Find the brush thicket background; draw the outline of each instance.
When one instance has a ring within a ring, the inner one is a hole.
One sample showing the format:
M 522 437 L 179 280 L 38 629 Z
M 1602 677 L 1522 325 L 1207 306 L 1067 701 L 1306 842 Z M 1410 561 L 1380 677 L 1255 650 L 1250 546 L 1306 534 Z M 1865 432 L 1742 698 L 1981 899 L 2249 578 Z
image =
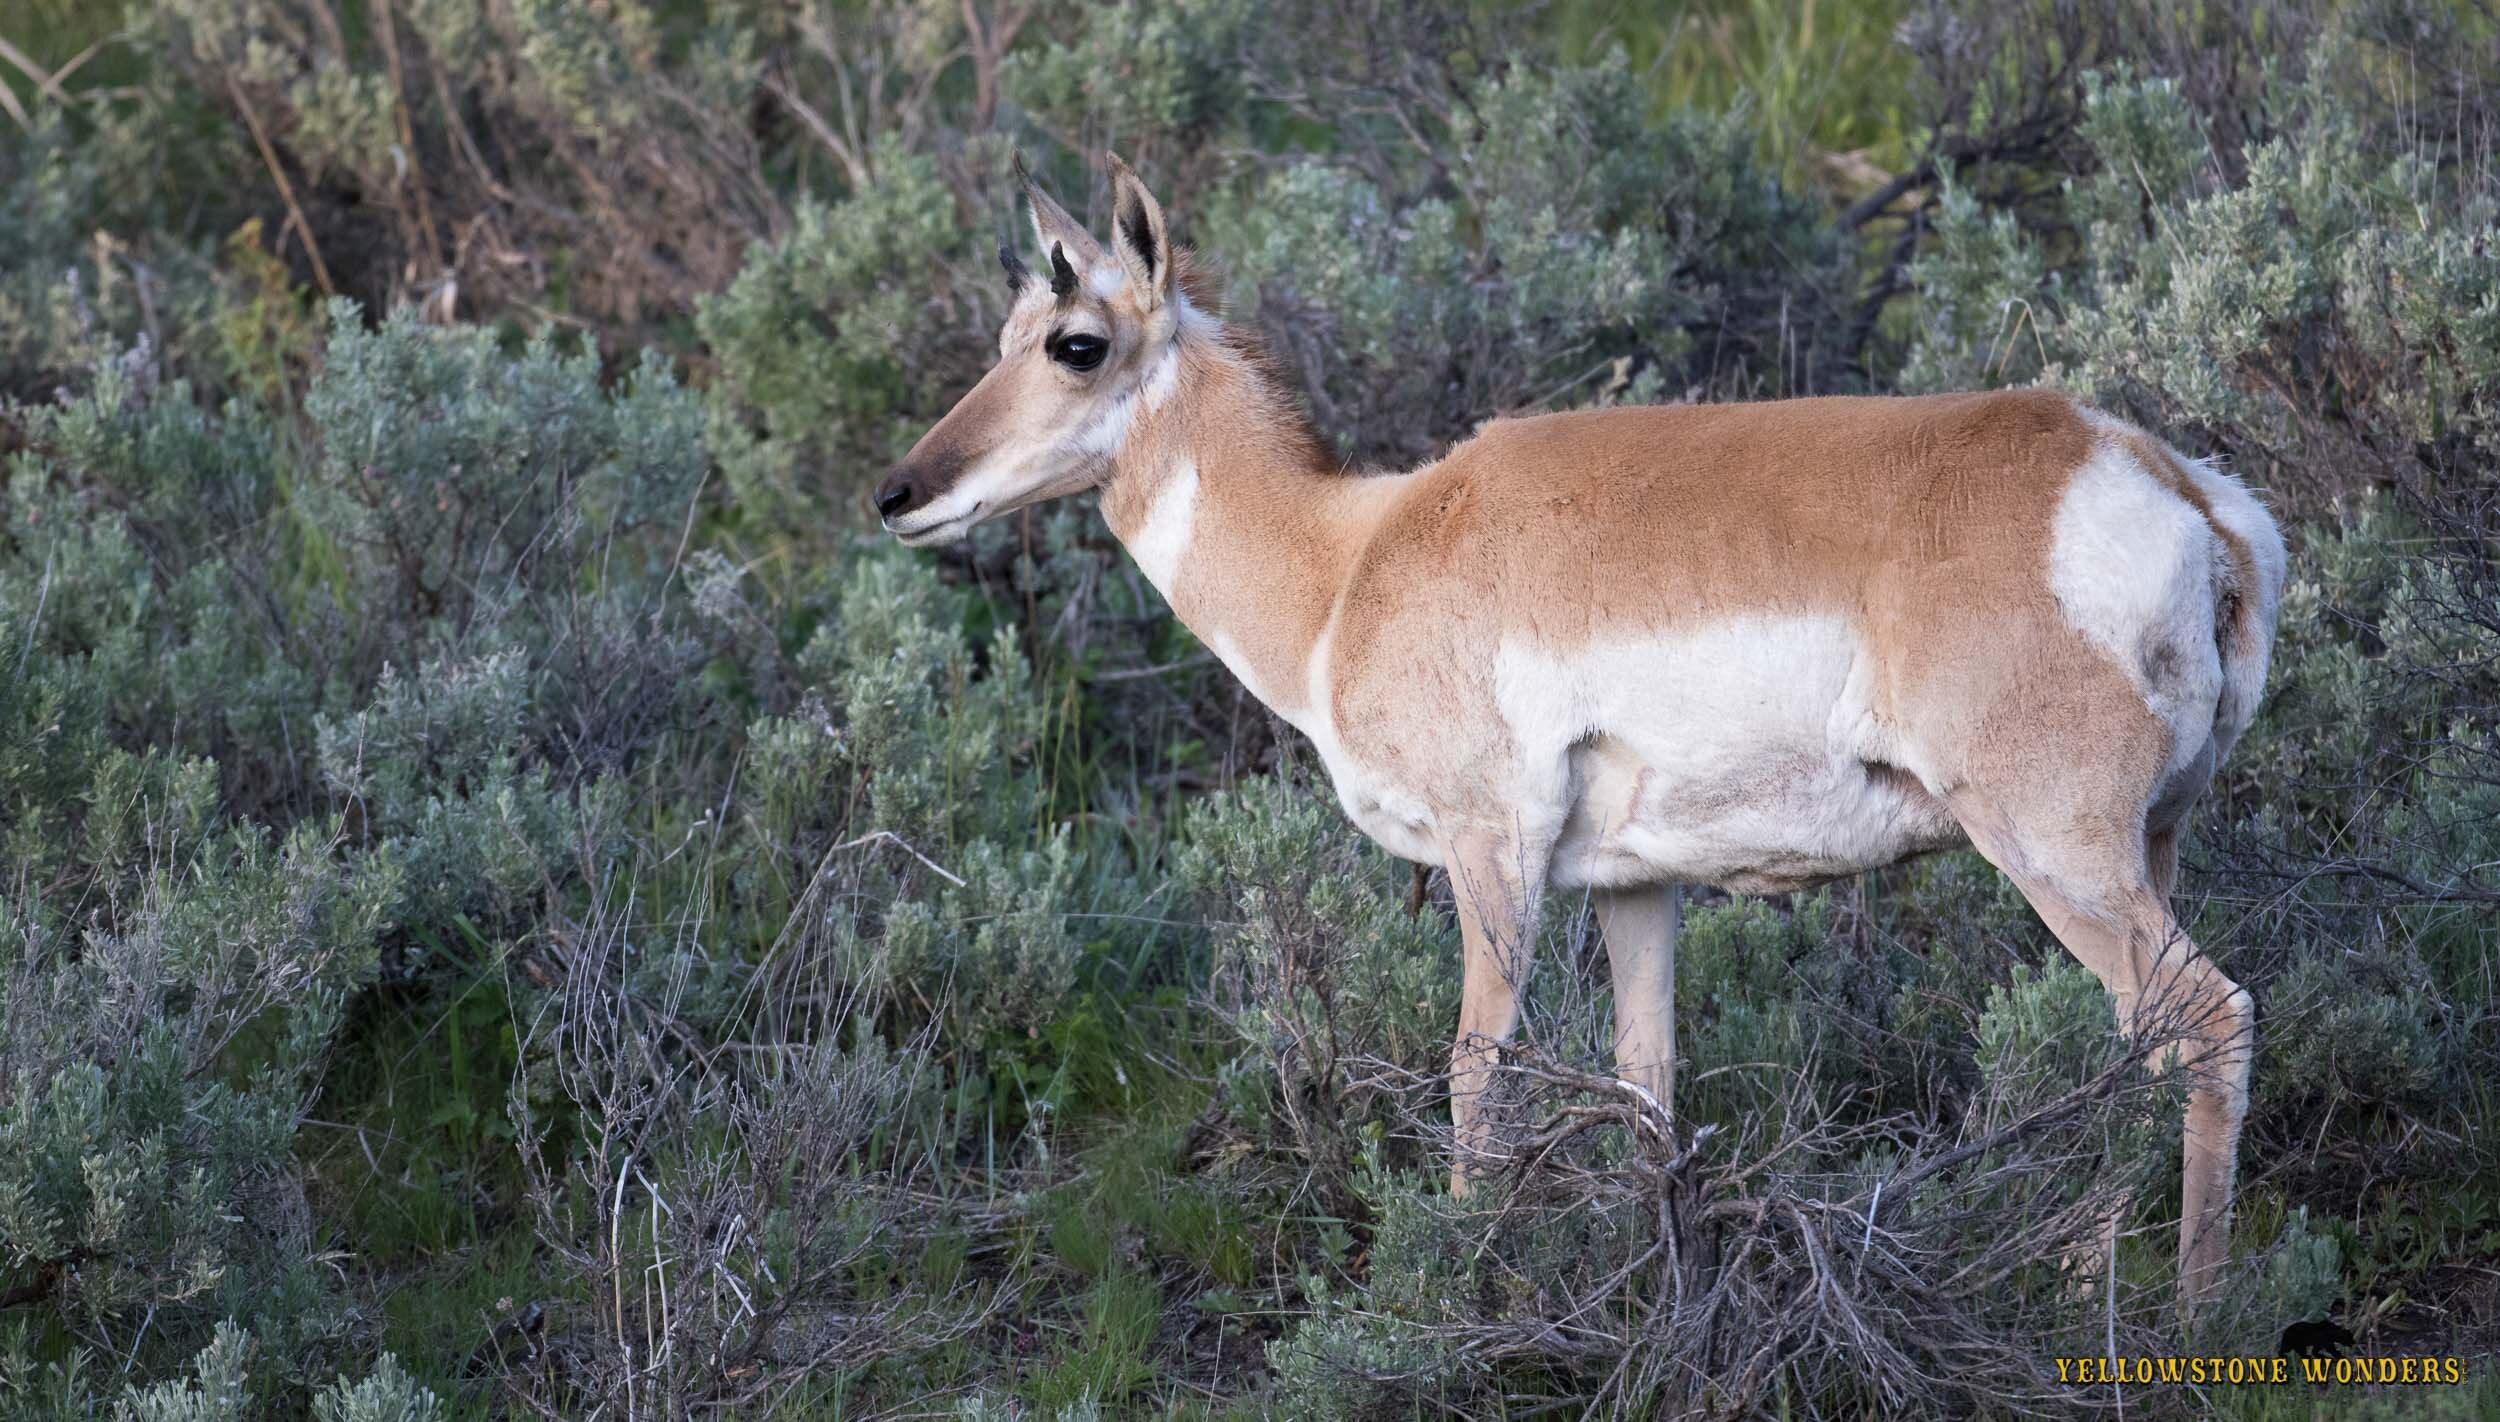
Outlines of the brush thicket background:
M 1551 904 L 1512 1116 L 1539 1164 L 1453 1206 L 1438 1085 L 1459 979 L 1446 899 L 1348 830 L 1310 758 L 1177 626 L 1082 503 L 1006 520 L 942 555 L 904 553 L 867 531 L 864 491 L 992 357 L 1016 146 L 1076 210 L 1101 213 L 1100 147 L 1137 163 L 1352 461 L 1417 460 L 1490 414 L 1606 403 L 2051 384 L 2095 399 L 2267 489 L 2297 548 L 2267 706 L 2196 822 L 2182 911 L 2262 1007 L 2230 1286 L 2194 1347 L 2466 1357 L 2465 1388 L 2131 1390 L 2126 1415 L 2470 1417 L 2500 1408 L 2500 502 L 2500 26 L 2487 6 L 2381 0 L 1555 5 L 596 0 L 11 0 L 0 26 L 0 1413 L 37 1418 L 1468 1416 L 2062 1412 L 2121 1400 L 2055 1383 L 2054 1354 L 2171 1352 L 2178 1088 L 2126 1063 L 2103 995 L 1985 865 L 1955 854 L 1786 901 L 1697 900 L 1679 969 L 1686 1135 L 1661 1142 L 1602 1090 L 1606 976 L 1579 901 Z M 2053 1267 L 2114 1191 L 2137 1200 L 2109 1279 L 2082 1294 Z

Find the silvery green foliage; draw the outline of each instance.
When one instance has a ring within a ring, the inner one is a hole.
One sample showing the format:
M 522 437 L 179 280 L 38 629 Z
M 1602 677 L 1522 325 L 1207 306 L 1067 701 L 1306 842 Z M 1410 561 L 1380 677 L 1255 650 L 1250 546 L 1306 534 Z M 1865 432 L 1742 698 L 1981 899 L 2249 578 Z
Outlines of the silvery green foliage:
M 1046 1419 L 1050 1422 L 1100 1422 L 1103 1412 L 1100 1403 L 1090 1399 L 1062 1403 L 1045 1413 L 1035 1409 L 1027 1409 L 1012 1401 L 1001 1402 L 985 1394 L 977 1394 L 958 1400 L 953 1415 L 960 1422 L 1019 1422 L 1028 1418 Z
M 1322 425 L 1364 457 L 1418 458 L 1492 414 L 1708 391 L 1799 393 L 1830 383 L 1840 353 L 1817 346 L 1832 330 L 1846 262 L 1825 225 L 1754 163 L 1750 137 L 1735 117 L 1675 110 L 1656 120 L 1620 53 L 1590 68 L 1518 68 L 1476 84 L 1449 163 L 1461 192 L 1407 200 L 1314 158 L 1282 169 L 1210 228 L 1235 274 L 1239 302 L 1303 374 Z
M 2310 1208 L 2304 1205 L 2293 1208 L 2257 1269 L 2234 1276 L 2203 1336 L 2216 1338 L 2279 1336 L 2292 1323 L 2329 1316 L 2346 1287 L 2342 1254 L 2334 1235 L 2321 1231 L 2310 1219 Z
M 10 460 L 1 501 L 15 555 L 0 563 L 0 601 L 26 616 L 24 651 L 85 658 L 83 684 L 107 698 L 103 713 L 132 738 L 213 756 L 272 796 L 284 796 L 297 774 L 275 750 L 319 706 L 317 678 L 269 653 L 288 634 L 282 594 L 267 581 L 275 534 L 268 519 L 281 438 L 269 422 L 248 408 L 206 409 L 186 382 L 160 384 L 145 345 L 95 359 L 74 393 L 15 412 L 31 450 Z
M 256 1415 L 251 1374 L 255 1350 L 253 1336 L 230 1323 L 219 1323 L 209 1344 L 193 1359 L 191 1376 L 145 1386 L 132 1384 L 112 1409 L 113 1422 L 241 1422 Z M 312 1413 L 317 1422 L 432 1422 L 441 1415 L 434 1395 L 411 1379 L 392 1355 L 384 1353 L 369 1376 L 353 1383 L 343 1376 L 314 1395 Z
M 82 363 L 96 353 L 86 348 L 102 334 L 85 329 L 90 319 L 94 272 L 80 257 L 81 225 L 99 203 L 100 176 L 93 161 L 71 143 L 64 119 L 48 112 L 46 126 L 29 140 L 0 153 L 0 390 L 30 397 L 37 379 L 67 363 Z
M 1176 873 L 1179 884 L 1204 902 L 1216 931 L 1215 1000 L 1241 1038 L 1244 1056 L 1227 1078 L 1228 1108 L 1253 1133 L 1297 1150 L 1309 1166 L 1340 1178 L 1351 1166 L 1362 1130 L 1378 1128 L 1400 1104 L 1393 1083 L 1430 1077 L 1446 1059 L 1457 1000 L 1456 946 L 1439 916 L 1409 916 L 1402 908 L 1395 863 L 1351 828 L 1333 804 L 1264 778 L 1201 804 L 1192 811 Z
M 1424 1325 L 1446 1310 L 1429 1304 L 1423 1319 L 1410 1318 L 1404 1310 L 1367 1310 L 1362 1292 L 1315 1274 L 1302 1281 L 1306 1312 L 1287 1333 L 1267 1344 L 1267 1358 L 1274 1375 L 1268 1394 L 1280 1415 L 1335 1421 L 1420 1414 L 1430 1402 L 1446 1407 L 1451 1396 L 1464 1397 L 1483 1387 L 1487 1368 L 1458 1357 L 1432 1337 Z M 1448 1256 L 1392 1247 L 1399 1281 L 1414 1280 L 1427 1289 L 1453 1283 Z M 1391 1203 L 1391 1219 L 1424 1218 L 1423 1186 L 1418 1181 L 1404 1199 Z M 1401 1244 L 1409 1233 L 1391 1225 L 1386 1237 Z
M 218 813 L 214 765 L 110 748 L 93 731 L 65 734 L 64 718 L 92 718 L 98 693 L 78 685 L 88 668 L 49 657 L 0 693 L 0 822 L 7 826 L 8 890 L 0 895 L 0 1269 L 52 1282 L 61 1319 L 77 1342 L 122 1356 L 189 1348 L 219 1319 L 245 1319 L 285 1369 L 336 1326 L 326 1275 L 312 1263 L 309 1217 L 291 1158 L 296 1130 L 314 1095 L 350 995 L 370 978 L 396 874 L 387 859 L 343 859 L 328 827 L 305 822 L 275 845 L 260 828 L 228 825 Z
M 257 1339 L 269 1388 L 294 1392 L 346 1323 L 316 1250 L 295 1144 L 353 991 L 371 980 L 386 936 L 411 971 L 453 926 L 499 934 L 602 853 L 617 797 L 608 773 L 631 762 L 677 696 L 690 645 L 672 626 L 664 559 L 703 467 L 697 407 L 653 367 L 610 398 L 592 365 L 537 348 L 508 359 L 482 333 L 442 334 L 403 320 L 369 333 L 342 313 L 331 361 L 315 390 L 311 476 L 266 421 L 239 406 L 212 413 L 144 361 L 102 360 L 76 395 L 14 414 L 31 447 L 11 461 L 0 604 L 11 650 L 0 698 L 0 841 L 8 858 L 0 905 L 0 1272 L 39 1288 L 73 1344 L 153 1366 L 232 1319 Z M 279 830 L 228 817 L 236 805 L 278 810 Z M 234 750 L 233 780 L 197 753 Z M 340 1405 L 389 1404 L 389 1386 Z
M 2399 1129 L 2416 1112 L 2436 1110 L 2473 1050 L 2472 1028 L 2455 1017 L 2450 980 L 2474 961 L 2477 909 L 2430 902 L 2388 916 L 2356 904 L 2344 876 L 2315 874 L 2318 863 L 2370 863 L 2432 891 L 2473 876 L 2500 848 L 2500 756 L 2487 715 L 2478 715 L 2469 695 L 2489 682 L 2488 628 L 2474 621 L 2475 596 L 2458 581 L 2471 570 L 2457 562 L 2411 558 L 2417 525 L 2387 499 L 2363 498 L 2345 528 L 2313 530 L 2288 591 L 2270 702 L 2238 754 L 2289 786 L 2350 783 L 2356 767 L 2372 767 L 2368 800 L 2354 806 L 2341 795 L 2254 795 L 2236 837 L 2284 868 L 2277 902 L 2290 927 L 2329 950 L 2298 955 L 2268 993 L 2278 1022 L 2257 1072 L 2260 1105 L 2302 1120 L 2330 1111 L 2347 1132 Z
M 887 917 L 879 966 L 889 993 L 911 985 L 945 1005 L 954 1022 L 953 1039 L 975 1043 L 997 1031 L 1033 1032 L 1058 1017 L 1075 982 L 1080 946 L 1068 923 L 1075 854 L 1063 833 L 1040 849 L 1011 855 L 990 840 L 974 841 L 958 860 L 962 888 L 930 886 L 934 894 L 896 904 Z
M 210 1344 L 200 1352 L 194 1363 L 194 1376 L 130 1390 L 114 1409 L 115 1422 L 242 1422 L 250 1408 L 249 1367 L 254 1340 L 231 1323 L 220 1323 Z
M 407 675 L 385 664 L 371 703 L 343 720 L 318 722 L 318 752 L 323 780 L 339 803 L 360 816 L 365 834 L 390 844 L 403 871 L 400 921 L 447 926 L 457 915 L 496 924 L 542 895 L 548 882 L 568 878 L 584 824 L 601 820 L 594 802 L 609 793 L 597 782 L 570 794 L 533 750 L 525 720 L 532 706 L 531 669 L 523 653 L 508 649 L 471 658 L 435 660 Z
M 765 717 L 751 726 L 740 802 L 763 832 L 740 876 L 767 917 L 785 912 L 792 883 L 854 882 L 882 911 L 839 915 L 828 924 L 832 944 L 856 982 L 918 1013 L 936 1008 L 952 1044 L 973 1047 L 1003 1031 L 1021 1036 L 1054 1019 L 1074 984 L 1082 948 L 1065 919 L 1088 882 L 1101 876 L 1063 831 L 1045 832 L 1033 760 L 1048 723 L 1025 655 L 1003 627 L 979 652 L 962 630 L 971 601 L 919 560 L 892 548 L 871 546 L 854 558 L 828 617 L 792 661 L 810 690 L 789 716 Z
M 703 477 L 701 405 L 652 354 L 611 395 L 602 388 L 595 355 L 563 356 L 542 336 L 515 358 L 501 353 L 490 330 L 430 328 L 404 307 L 370 330 L 351 303 L 332 305 L 330 345 L 304 405 L 320 443 L 315 479 L 296 496 L 303 517 L 334 541 L 358 616 L 411 639 L 432 626 L 457 634 L 476 622 L 497 622 L 518 606 L 537 617 L 588 561 L 623 549 L 629 576 L 667 549 L 634 545 L 631 535 L 657 522 L 683 523 L 688 500 Z
M 354 1383 L 343 1377 L 314 1397 L 315 1422 L 432 1422 L 441 1415 L 435 1395 L 411 1378 L 394 1355 L 385 1352 L 367 1377 Z
M 149 345 L 144 357 L 187 373 L 226 373 L 216 323 L 232 305 L 201 244 L 153 231 L 180 178 L 198 171 L 192 138 L 126 109 L 68 115 L 36 94 L 30 132 L 10 126 L 11 143 L 0 144 L 0 399 L 45 400 L 100 359 L 125 356 L 144 335 Z
M 854 560 L 845 579 L 837 615 L 819 628 L 797 659 L 803 676 L 822 684 L 830 700 L 844 708 L 846 744 L 873 827 L 901 836 L 927 853 L 984 835 L 1029 839 L 1036 824 L 1032 809 L 1036 786 L 1016 768 L 1033 754 L 1046 717 L 1032 687 L 1030 666 L 1010 628 L 1000 627 L 982 648 L 963 633 L 970 599 L 937 576 L 927 562 L 882 546 Z
M 329 355 L 305 402 L 317 436 L 316 474 L 292 492 L 291 507 L 337 556 L 336 615 L 360 629 L 344 646 L 307 645 L 299 655 L 359 694 L 313 719 L 320 781 L 368 838 L 393 845 L 406 869 L 402 917 L 441 933 L 457 915 L 498 923 L 576 875 L 580 851 L 600 845 L 616 794 L 605 778 L 634 764 L 681 704 L 700 652 L 668 587 L 669 568 L 705 470 L 699 404 L 651 357 L 612 391 L 603 388 L 593 356 L 563 357 L 542 339 L 507 357 L 484 330 L 437 331 L 403 311 L 369 331 L 345 305 L 334 308 Z
M 1983 1111 L 1997 1124 L 2005 1124 L 2060 1090 L 2076 1087 L 2096 1072 L 2109 1069 L 2123 1051 L 2107 990 L 2090 971 L 2062 954 L 2037 968 L 2017 963 L 2007 984 L 1990 989 L 1976 1026 L 1977 1062 L 1986 1095 Z
M 1828 1080 L 1838 1064 L 1823 1057 L 1837 1046 L 1831 1005 L 1856 965 L 1817 949 L 1832 928 L 1831 901 L 1819 895 L 1791 914 L 1758 899 L 1688 907 L 1678 949 L 1679 999 L 1689 1013 L 1708 1020 L 1707 1029 L 1684 1028 L 1678 1050 L 1691 1064 L 1678 1087 L 1687 1107 L 1712 1119 L 1754 1112 L 1783 1113 L 1790 1084 L 1779 1072 L 1764 1073 L 1748 1064 L 1771 1063 L 1804 1068 L 1819 1097 L 1848 1087 Z
M 1927 390 L 2044 381 L 2076 390 L 2172 432 L 2205 432 L 2263 482 L 2337 492 L 2411 461 L 2419 449 L 2438 468 L 2500 453 L 2500 267 L 2493 254 L 2500 195 L 2475 163 L 2441 164 L 2432 143 L 2391 156 L 2368 116 L 2374 59 L 2364 42 L 2329 31 L 2278 84 L 2285 99 L 2244 153 L 2221 153 L 2174 81 L 2115 72 L 2089 79 L 2081 133 L 2098 167 L 2066 182 L 2064 212 L 2072 240 L 2029 230 L 1948 182 L 1931 245 L 1914 266 L 1913 340 L 1901 375 L 1905 387 Z
M 695 327 L 720 364 L 712 407 L 711 442 L 738 503 L 762 524 L 842 516 L 824 505 L 829 493 L 863 490 L 995 355 L 995 323 L 1004 316 L 1004 285 L 980 232 L 967 230 L 931 159 L 889 138 L 876 152 L 876 180 L 843 198 L 802 200 L 786 236 L 755 248 L 728 289 L 702 301 Z
M 1190 141 L 1239 119 L 1247 97 L 1241 56 L 1261 19 L 1259 7 L 1244 0 L 1187 0 L 1160 6 L 1088 6 L 1079 11 L 1074 32 L 1014 53 L 1002 68 L 1002 89 L 1056 132 L 1100 131 L 1128 149 L 1159 140 Z

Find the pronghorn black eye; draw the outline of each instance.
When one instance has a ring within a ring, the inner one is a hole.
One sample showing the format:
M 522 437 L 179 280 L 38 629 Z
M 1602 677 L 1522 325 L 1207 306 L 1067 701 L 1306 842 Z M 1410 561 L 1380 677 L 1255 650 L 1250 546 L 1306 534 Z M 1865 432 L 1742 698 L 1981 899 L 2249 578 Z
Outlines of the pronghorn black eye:
M 1053 359 L 1076 370 L 1091 370 L 1101 363 L 1109 351 L 1106 339 L 1089 334 L 1077 333 L 1060 336 L 1048 344 L 1048 352 Z

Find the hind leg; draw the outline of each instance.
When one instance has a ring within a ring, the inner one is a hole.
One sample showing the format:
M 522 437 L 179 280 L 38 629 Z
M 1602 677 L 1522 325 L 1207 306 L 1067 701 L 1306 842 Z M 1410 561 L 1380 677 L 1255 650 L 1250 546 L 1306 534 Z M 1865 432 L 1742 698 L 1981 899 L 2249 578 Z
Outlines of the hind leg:
M 2069 1254 L 2067 1264 L 2077 1282 L 2087 1294 L 2103 1279 L 2103 1273 L 2113 1258 L 2123 1222 L 2123 1211 L 2115 1208 L 2103 1217 L 2092 1243 Z M 2147 837 L 2146 866 L 2148 881 L 2158 899 L 2166 906 L 2174 894 L 2178 867 L 2178 829 L 2174 827 L 2152 831 Z
M 2191 1077 L 2186 1116 L 2180 1256 L 2180 1294 L 2190 1305 L 2212 1294 L 2226 1259 L 2238 1138 L 2247 1108 L 2247 1084 L 2254 1041 L 2254 1002 L 2201 952 L 2172 917 L 2156 880 L 2168 877 L 2155 862 L 2138 810 L 2119 805 L 2107 813 L 2011 813 L 1972 794 L 1955 804 L 1980 851 L 2011 877 L 2053 933 L 2114 994 L 2120 1030 L 2147 1050 L 2155 1067 L 2174 1052 Z

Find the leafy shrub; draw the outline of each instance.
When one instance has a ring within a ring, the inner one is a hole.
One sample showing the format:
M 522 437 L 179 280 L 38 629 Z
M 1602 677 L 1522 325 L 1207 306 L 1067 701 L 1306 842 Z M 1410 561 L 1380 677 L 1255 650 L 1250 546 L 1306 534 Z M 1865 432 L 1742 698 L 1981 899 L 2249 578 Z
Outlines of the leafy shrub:
M 1949 184 L 1938 213 L 1937 241 L 1912 271 L 1923 294 L 1902 378 L 1913 389 L 2046 380 L 2240 460 L 2250 475 L 2311 505 L 2420 466 L 2463 472 L 2494 452 L 2489 390 L 2500 369 L 2500 340 L 2487 316 L 2500 292 L 2486 248 L 2498 198 L 2481 164 L 2450 165 L 2437 141 L 2390 161 L 2372 126 L 2387 70 L 2369 41 L 2332 29 L 2305 55 L 2270 124 L 2237 152 L 2219 151 L 2176 81 L 2116 72 L 2087 80 L 2079 130 L 2095 166 L 2065 186 L 2062 232 L 2040 233 Z
M 734 495 L 762 525 L 846 516 L 828 497 L 865 489 L 881 471 L 988 361 L 1004 306 L 1004 285 L 991 274 L 979 242 L 971 240 L 931 160 L 889 145 L 874 183 L 836 203 L 803 202 L 787 235 L 755 251 L 722 293 L 700 302 L 697 330 L 720 364 L 712 439 Z
M 1005 296 L 990 239 L 1022 232 L 1005 160 L 1020 147 L 1080 211 L 1103 143 L 1134 157 L 1353 460 L 1412 461 L 1495 413 L 1614 402 L 2049 382 L 2089 395 L 2266 484 L 2300 542 L 2269 701 L 2193 826 L 2181 915 L 2260 1000 L 2260 1047 L 2231 1277 L 2196 1344 L 2256 1353 L 2332 1319 L 2374 1352 L 2487 1352 L 2500 1224 L 2492 1141 L 2496 641 L 2490 21 L 2466 9 L 2247 0 L 2202 9 L 1924 0 L 1811 22 L 1762 13 L 1618 18 L 1452 6 L 1117 7 L 196 0 L 111 12 L 41 0 L 19 44 L 65 91 L 0 70 L 0 596 L 0 1397 L 28 1415 L 415 1417 L 719 1411 L 1097 1416 L 1194 1401 L 1248 1415 L 2071 1410 L 2042 1366 L 2053 1352 L 2168 1351 L 2178 1091 L 2114 1036 L 2107 1000 L 1997 873 L 1960 854 L 1781 902 L 1694 895 L 1682 937 L 1679 1100 L 1662 1120 L 1611 1083 L 1604 967 L 1585 904 L 1556 896 L 1502 1096 L 1525 1166 L 1448 1196 L 1444 1072 L 1459 975 L 1446 898 L 1355 835 L 1281 730 L 1178 625 L 1082 501 L 1001 521 L 937 557 L 859 541 L 865 487 L 986 365 Z M 2273 1405 L 2130 1390 L 2131 1414 Z
M 1755 168 L 1745 131 L 1734 117 L 1678 111 L 1653 121 L 1621 54 L 1583 70 L 1520 71 L 1478 84 L 1451 139 L 1465 202 L 1435 196 L 1409 202 L 1314 158 L 1279 172 L 1221 224 L 1245 307 L 1300 369 L 1321 423 L 1363 459 L 1419 460 L 1494 413 L 1603 399 L 1653 400 L 1713 389 L 1795 394 L 1824 387 L 1835 377 L 1835 353 L 1813 351 L 1808 333 L 1827 327 L 1845 266 L 1827 228 Z M 1556 165 L 1553 153 L 1590 153 L 1594 166 Z
M 595 557 L 608 577 L 645 575 L 664 545 L 634 537 L 660 521 L 683 526 L 689 498 L 703 475 L 699 406 L 652 357 L 608 398 L 592 356 L 562 357 L 544 339 L 508 359 L 486 331 L 428 332 L 406 308 L 369 334 L 351 305 L 332 308 L 330 346 L 303 405 L 322 450 L 314 478 L 296 495 L 295 508 L 337 553 L 355 614 L 378 642 L 407 646 L 424 631 L 458 640 L 476 626 L 575 610 L 559 593 Z
M 389 859 L 341 862 L 332 833 L 307 823 L 274 846 L 259 828 L 227 823 L 218 812 L 214 766 L 112 748 L 94 734 L 64 735 L 62 719 L 96 703 L 72 663 L 54 663 L 5 698 L 7 779 L 15 791 L 7 824 L 12 891 L 0 911 L 0 1262 L 15 1301 L 47 1304 L 79 1347 L 122 1358 L 186 1355 L 222 1320 L 245 1319 L 280 1369 L 297 1371 L 340 1324 L 330 1276 L 314 1262 L 313 1221 L 291 1153 L 351 995 L 374 975 L 378 935 L 398 877 Z M 59 810 L 37 819 L 16 807 L 50 804 Z
M 1322 1191 L 1343 1192 L 1364 1143 L 1394 1124 L 1411 1133 L 1416 1083 L 1432 1081 L 1446 1063 L 1457 988 L 1454 947 L 1439 916 L 1409 917 L 1384 879 L 1385 859 L 1322 801 L 1266 779 L 1204 803 L 1194 814 L 1177 874 L 1182 885 L 1208 898 L 1223 927 L 1216 940 L 1215 1002 L 1244 1040 L 1245 1058 L 1228 1072 L 1224 1100 L 1250 1138 L 1290 1151 L 1296 1168 L 1316 1172 Z

